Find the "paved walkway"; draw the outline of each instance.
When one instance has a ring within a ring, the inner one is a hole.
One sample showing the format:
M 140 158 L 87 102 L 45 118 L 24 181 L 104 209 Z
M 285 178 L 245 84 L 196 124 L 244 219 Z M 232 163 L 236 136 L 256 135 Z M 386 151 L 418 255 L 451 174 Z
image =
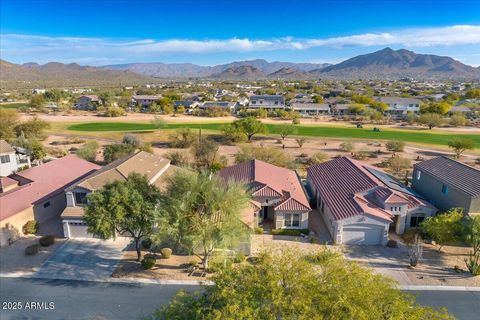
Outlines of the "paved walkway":
M 67 241 L 59 248 L 51 256 L 32 277 L 38 278 L 49 279 L 82 280 L 91 281 L 109 279 L 123 255 L 123 251 L 131 240 L 127 238 L 117 238 L 115 241 L 111 240 L 106 241 L 98 239 L 71 239 Z

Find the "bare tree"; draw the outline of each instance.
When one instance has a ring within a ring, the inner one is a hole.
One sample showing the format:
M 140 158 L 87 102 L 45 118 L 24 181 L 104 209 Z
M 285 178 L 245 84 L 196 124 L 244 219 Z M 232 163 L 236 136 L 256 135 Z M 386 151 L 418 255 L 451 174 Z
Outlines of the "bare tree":
M 408 245 L 409 261 L 411 267 L 416 267 L 417 265 L 421 259 L 423 254 L 423 249 L 420 235 L 416 234 L 415 235 L 414 241 L 410 244 Z

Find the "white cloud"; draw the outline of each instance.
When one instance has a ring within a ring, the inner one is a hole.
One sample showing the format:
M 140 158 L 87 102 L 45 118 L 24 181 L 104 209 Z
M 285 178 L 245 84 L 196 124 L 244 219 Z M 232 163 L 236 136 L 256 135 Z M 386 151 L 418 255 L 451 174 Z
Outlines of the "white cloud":
M 304 50 L 319 47 L 339 48 L 349 46 L 365 47 L 374 46 L 386 46 L 393 45 L 407 47 L 420 47 L 474 45 L 480 44 L 480 26 L 470 25 L 458 25 L 444 27 L 400 30 L 388 32 L 369 33 L 327 38 L 296 38 L 288 37 L 273 39 L 251 39 L 243 38 L 195 40 L 185 39 L 156 40 L 150 39 L 133 39 L 123 40 L 107 38 L 65 37 L 54 37 L 18 34 L 1 34 L 0 49 L 3 59 L 20 61 L 31 60 L 42 62 L 53 60 L 60 61 L 83 61 L 87 63 L 97 64 L 103 61 L 121 61 L 126 59 L 131 60 L 170 54 L 198 54 L 228 52 L 252 52 L 284 50 Z

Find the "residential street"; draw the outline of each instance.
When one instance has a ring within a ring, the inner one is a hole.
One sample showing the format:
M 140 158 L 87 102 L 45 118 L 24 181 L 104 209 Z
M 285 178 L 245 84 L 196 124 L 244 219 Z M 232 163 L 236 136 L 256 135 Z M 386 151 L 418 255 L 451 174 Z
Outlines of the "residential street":
M 198 290 L 199 286 L 185 285 L 127 284 L 61 280 L 49 280 L 18 278 L 0 278 L 0 298 L 2 305 L 7 302 L 36 302 L 54 303 L 54 308 L 50 310 L 2 310 L 0 314 L 0 320 L 13 319 L 17 320 L 26 319 L 46 319 L 50 320 L 63 319 L 73 320 L 78 319 L 120 319 L 133 320 L 149 314 L 159 306 L 168 302 L 177 290 Z M 451 313 L 461 320 L 477 319 L 480 312 L 480 292 L 450 291 L 408 291 L 418 296 L 419 303 L 436 307 L 443 306 L 448 308 Z

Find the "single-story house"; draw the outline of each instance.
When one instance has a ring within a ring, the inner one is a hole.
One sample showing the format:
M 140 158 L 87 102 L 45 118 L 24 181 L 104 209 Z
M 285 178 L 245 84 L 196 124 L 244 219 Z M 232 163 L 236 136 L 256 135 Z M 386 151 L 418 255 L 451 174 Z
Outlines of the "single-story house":
M 331 112 L 333 115 L 337 115 L 341 116 L 344 115 L 348 115 L 350 114 L 350 110 L 351 104 L 342 104 L 332 103 L 331 105 L 330 103 Z
M 249 108 L 270 109 L 284 109 L 285 107 L 285 101 L 283 96 L 281 95 L 252 95 L 250 98 Z
M 421 100 L 414 98 L 392 97 L 376 97 L 375 100 L 381 102 L 388 104 L 388 109 L 384 112 L 394 118 L 404 118 L 408 112 L 412 112 L 418 114 L 420 111 L 420 106 Z
M 61 214 L 65 238 L 72 238 L 79 237 L 86 238 L 93 237 L 93 235 L 87 232 L 87 226 L 83 219 L 84 211 L 84 207 L 87 202 L 87 195 L 100 189 L 106 184 L 115 181 L 126 181 L 129 174 L 135 172 L 146 176 L 150 183 L 155 185 L 160 188 L 164 188 L 165 178 L 172 174 L 178 167 L 170 165 L 170 161 L 157 155 L 151 154 L 147 152 L 141 151 L 117 160 L 84 177 L 64 190 L 66 197 L 66 206 Z
M 450 116 L 456 113 L 460 113 L 466 116 L 467 117 L 471 116 L 473 112 L 472 109 L 466 106 L 462 105 L 458 105 L 454 106 L 450 109 L 449 114 Z
M 329 104 L 307 103 L 295 103 L 291 104 L 290 109 L 299 113 L 303 116 L 310 116 L 327 115 L 331 112 Z
M 69 155 L 17 173 L 1 179 L 0 206 L 0 246 L 7 245 L 21 235 L 23 225 L 28 221 L 33 220 L 37 221 L 41 227 L 43 223 L 54 217 L 59 217 L 66 205 L 64 189 L 85 176 L 101 168 L 94 164 L 79 158 L 74 155 Z
M 280 167 L 258 160 L 251 160 L 239 164 L 224 168 L 217 174 L 226 181 L 234 181 L 245 183 L 246 187 L 252 196 L 252 206 L 253 210 L 250 217 L 244 217 L 243 221 L 250 220 L 252 228 L 260 224 L 273 226 L 276 229 L 308 229 L 308 216 L 311 209 L 304 189 L 299 177 L 295 171 Z
M 162 96 L 160 95 L 133 95 L 131 99 L 131 104 L 132 106 L 136 106 L 137 105 L 142 107 L 143 108 L 149 107 L 152 103 L 160 99 L 161 99 Z
M 418 227 L 420 222 L 438 210 L 425 200 L 391 176 L 376 168 L 347 157 L 341 157 L 319 164 L 313 165 L 307 169 L 307 179 L 308 187 L 319 211 L 335 243 L 367 245 L 385 245 L 388 240 L 388 234 L 390 227 L 398 234 L 403 234 L 406 229 L 413 227 Z
M 100 103 L 100 99 L 95 95 L 83 95 L 78 98 L 76 105 L 75 103 L 75 108 L 81 110 L 93 110 L 97 108 L 97 107 Z
M 412 188 L 441 210 L 445 211 L 455 207 L 460 207 L 464 208 L 464 212 L 470 214 L 480 214 L 480 170 L 457 161 L 443 156 L 427 160 L 414 164 L 412 183 Z
M 184 107 L 185 111 L 185 113 L 190 113 L 196 108 L 199 106 L 199 102 L 192 100 L 177 100 L 175 101 L 174 102 L 174 107 L 175 109 L 179 107 Z
M 0 140 L 0 177 L 5 177 L 9 175 L 18 171 L 19 169 L 27 167 L 30 168 L 31 166 L 30 158 L 26 152 L 22 152 L 24 148 L 18 148 L 18 150 L 12 146 L 4 140 Z

